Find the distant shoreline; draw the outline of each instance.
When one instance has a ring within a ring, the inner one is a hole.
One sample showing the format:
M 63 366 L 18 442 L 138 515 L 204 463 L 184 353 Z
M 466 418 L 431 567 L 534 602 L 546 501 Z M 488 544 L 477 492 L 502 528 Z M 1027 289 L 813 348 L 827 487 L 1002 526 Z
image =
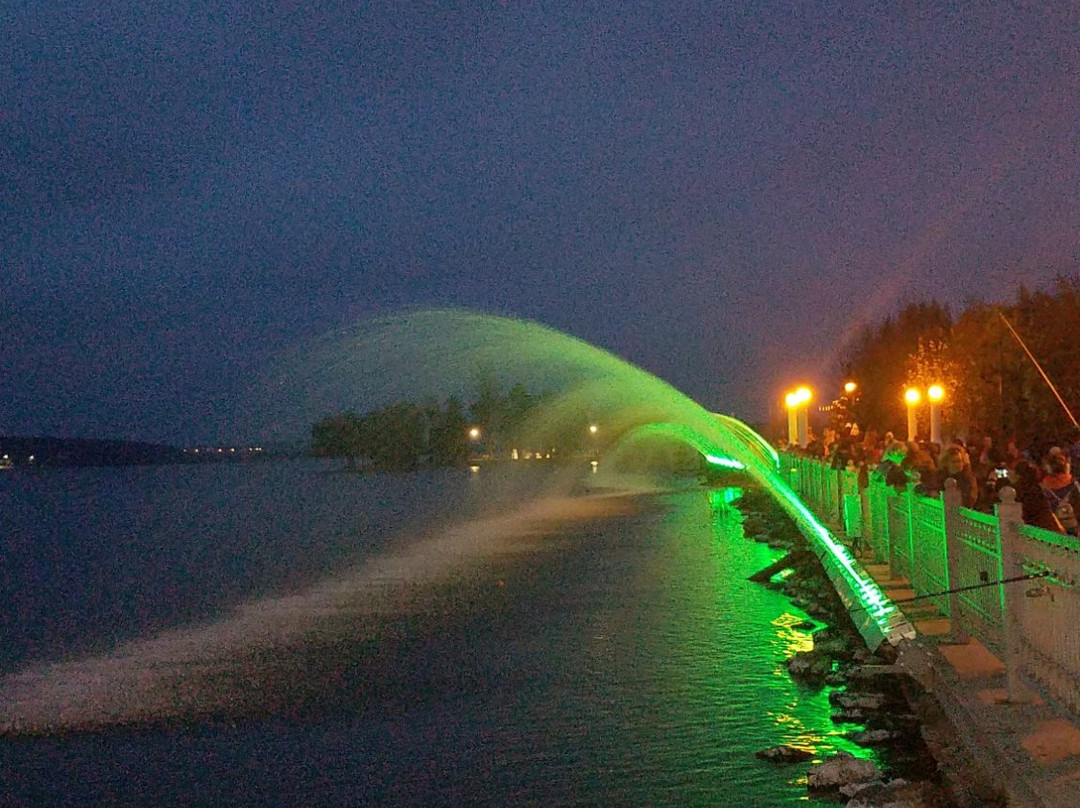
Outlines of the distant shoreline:
M 12 469 L 107 467 L 230 462 L 248 462 L 299 456 L 305 453 L 299 450 L 282 448 L 272 449 L 252 445 L 183 447 L 145 442 L 108 439 L 42 437 L 38 436 L 0 436 L 0 458 L 6 459 L 3 465 Z

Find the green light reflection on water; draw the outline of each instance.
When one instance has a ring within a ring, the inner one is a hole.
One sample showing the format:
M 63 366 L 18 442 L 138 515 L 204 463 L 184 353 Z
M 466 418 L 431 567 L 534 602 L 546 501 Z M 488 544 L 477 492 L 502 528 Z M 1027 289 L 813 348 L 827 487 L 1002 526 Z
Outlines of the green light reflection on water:
M 769 643 L 772 664 L 771 675 L 782 698 L 779 704 L 768 704 L 764 712 L 776 728 L 774 744 L 785 744 L 812 752 L 818 761 L 841 751 L 880 763 L 879 757 L 875 751 L 857 745 L 844 735 L 863 729 L 861 725 L 837 724 L 832 721 L 834 710 L 827 697 L 834 687 L 810 688 L 794 682 L 786 668 L 786 661 L 795 654 L 814 649 L 812 630 L 804 627 L 808 623 L 817 623 L 809 615 L 788 602 L 786 596 L 775 593 L 779 603 L 774 599 L 768 599 L 784 610 L 774 616 L 762 615 L 774 629 L 773 639 Z M 730 505 L 737 499 L 732 492 L 744 493 L 740 488 L 719 488 L 710 490 L 708 495 L 713 517 L 713 535 L 715 540 L 729 545 L 723 549 L 728 552 L 737 551 L 729 542 L 752 543 L 741 530 L 742 513 Z M 777 560 L 785 553 L 781 550 L 770 550 L 761 544 L 757 546 L 765 552 L 762 567 Z M 789 782 L 794 785 L 805 786 L 805 774 L 801 769 L 799 774 Z

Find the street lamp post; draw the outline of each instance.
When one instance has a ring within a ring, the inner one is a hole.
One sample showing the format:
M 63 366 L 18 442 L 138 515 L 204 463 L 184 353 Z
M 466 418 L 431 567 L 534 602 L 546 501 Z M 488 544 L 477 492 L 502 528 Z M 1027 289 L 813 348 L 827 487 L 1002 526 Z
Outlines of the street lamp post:
M 908 441 L 913 441 L 917 439 L 918 423 L 917 408 L 921 400 L 921 393 L 917 388 L 911 387 L 906 390 L 904 395 L 907 406 L 907 417 Z
M 941 445 L 941 403 L 945 396 L 945 392 L 943 386 L 939 384 L 933 384 L 927 389 L 927 394 L 930 404 L 930 442 Z
M 812 397 L 812 393 L 810 389 L 804 386 L 786 394 L 785 402 L 788 412 L 788 427 L 789 445 L 797 444 L 804 449 L 808 442 L 808 415 L 809 403 Z
M 798 412 L 798 420 L 797 424 L 798 440 L 800 447 L 805 449 L 808 443 L 808 419 L 809 403 L 812 397 L 812 391 L 807 387 L 801 387 L 794 391 L 799 403 Z
M 785 397 L 785 403 L 787 408 L 788 420 L 788 442 L 789 446 L 794 446 L 798 440 L 798 409 L 799 403 L 797 395 L 793 392 L 788 392 Z

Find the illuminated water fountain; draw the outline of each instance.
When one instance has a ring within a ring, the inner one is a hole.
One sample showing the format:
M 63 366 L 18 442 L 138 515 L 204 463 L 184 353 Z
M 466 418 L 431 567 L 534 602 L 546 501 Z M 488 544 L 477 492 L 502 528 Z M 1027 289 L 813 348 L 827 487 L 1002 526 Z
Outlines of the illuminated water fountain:
M 435 310 L 382 319 L 343 331 L 301 348 L 280 367 L 274 388 L 281 420 L 273 426 L 308 424 L 327 413 L 433 394 L 466 394 L 478 377 L 493 377 L 506 384 L 523 383 L 530 389 L 550 393 L 529 418 L 526 430 L 533 445 L 542 445 L 587 423 L 601 424 L 589 437 L 602 461 L 606 449 L 644 438 L 662 438 L 691 446 L 712 464 L 742 470 L 769 492 L 811 543 L 869 646 L 875 647 L 884 640 L 894 644 L 914 636 L 913 629 L 849 552 L 798 498 L 778 473 L 776 454 L 758 434 L 735 418 L 712 414 L 675 388 L 647 372 L 595 346 L 536 323 L 468 312 Z
M 359 411 L 400 399 L 422 400 L 426 395 L 472 394 L 478 376 L 550 392 L 532 412 L 525 429 L 534 446 L 575 431 L 587 453 L 573 453 L 566 472 L 581 477 L 587 455 L 606 467 L 626 448 L 645 441 L 674 442 L 692 448 L 712 464 L 747 474 L 772 495 L 806 535 L 870 645 L 905 638 L 911 628 L 842 546 L 789 489 L 778 472 L 776 456 L 759 436 L 737 420 L 709 413 L 670 385 L 600 349 L 532 322 L 446 311 L 418 313 L 374 322 L 298 348 L 280 367 L 271 389 L 278 435 L 291 429 L 298 438 L 320 417 L 352 408 Z M 378 615 L 398 613 L 397 592 L 421 592 L 496 553 L 521 550 L 521 539 L 575 520 L 613 514 L 633 504 L 624 497 L 568 497 L 546 492 L 541 499 L 512 498 L 508 514 L 493 500 L 492 513 L 399 543 L 297 591 L 275 594 L 245 603 L 207 625 L 178 625 L 151 637 L 132 639 L 100 655 L 32 665 L 0 679 L 0 733 L 38 733 L 210 715 L 216 710 L 264 709 L 266 695 L 246 682 L 303 679 L 309 644 L 340 634 L 361 642 L 378 636 Z

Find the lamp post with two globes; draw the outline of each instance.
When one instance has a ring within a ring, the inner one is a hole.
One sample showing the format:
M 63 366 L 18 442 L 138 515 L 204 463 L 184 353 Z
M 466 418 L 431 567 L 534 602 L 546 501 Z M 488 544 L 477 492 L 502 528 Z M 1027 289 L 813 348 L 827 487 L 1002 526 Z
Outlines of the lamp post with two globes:
M 929 386 L 926 391 L 926 397 L 929 402 L 930 428 L 930 439 L 931 443 L 941 444 L 941 404 L 945 396 L 944 386 L 935 383 Z M 918 432 L 918 408 L 922 401 L 922 391 L 915 387 L 910 387 L 905 390 L 904 396 L 907 408 L 908 441 L 916 440 Z

